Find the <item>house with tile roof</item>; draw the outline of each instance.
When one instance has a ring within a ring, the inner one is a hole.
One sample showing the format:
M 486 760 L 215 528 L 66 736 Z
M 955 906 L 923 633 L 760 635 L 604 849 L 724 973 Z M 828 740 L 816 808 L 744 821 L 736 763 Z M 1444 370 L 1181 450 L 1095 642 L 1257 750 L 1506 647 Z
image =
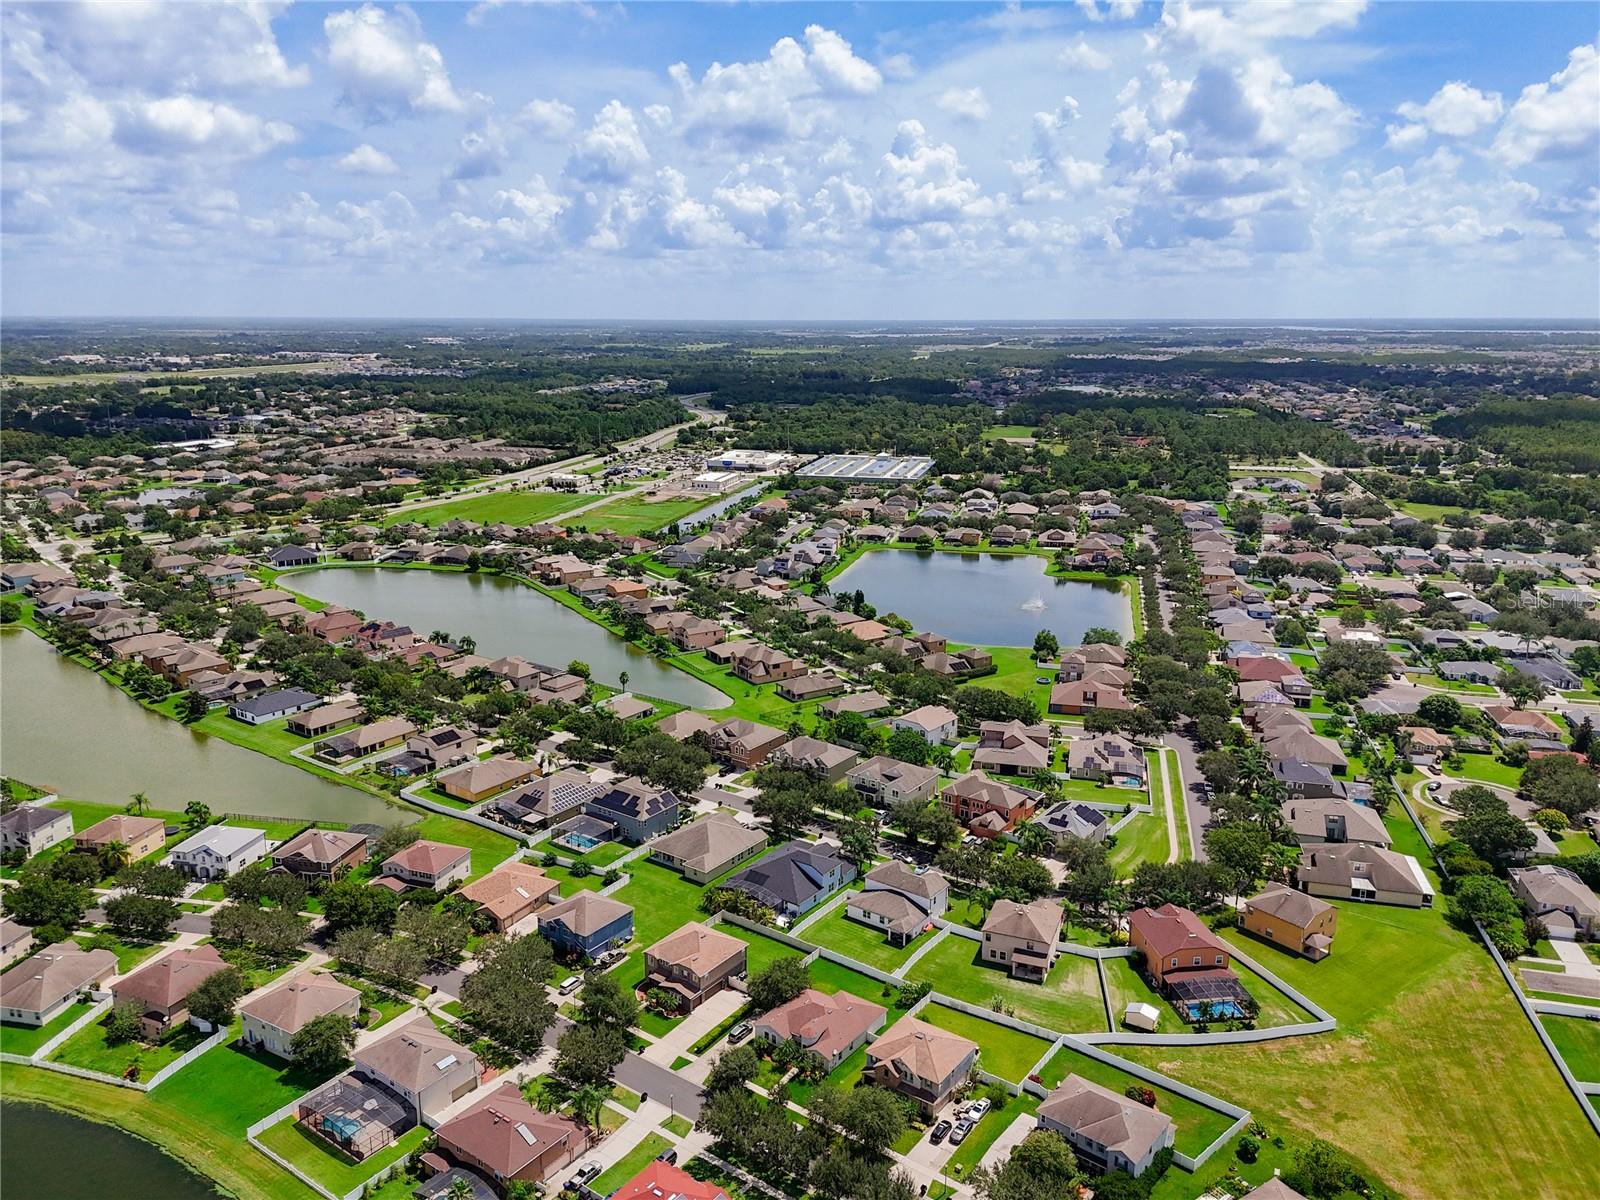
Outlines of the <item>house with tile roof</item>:
M 870 1084 L 886 1088 L 907 1097 L 929 1115 L 943 1107 L 954 1091 L 969 1075 L 979 1056 L 979 1045 L 975 1042 L 910 1016 L 904 1016 L 868 1046 L 863 1079 Z
M 327 974 L 306 971 L 245 1002 L 239 1009 L 242 1026 L 241 1040 L 248 1046 L 270 1053 L 285 1060 L 293 1059 L 291 1043 L 295 1034 L 314 1018 L 331 1015 L 348 1017 L 353 1021 L 359 1017 L 362 993 Z
M 476 904 L 478 913 L 483 914 L 496 932 L 504 933 L 536 912 L 553 898 L 559 898 L 559 881 L 549 877 L 540 868 L 522 860 L 512 859 L 502 863 L 483 877 L 460 888 L 457 894 Z
M 1065 914 L 1061 905 L 1048 898 L 1042 898 L 1025 905 L 1006 899 L 995 900 L 982 928 L 981 960 L 1007 968 L 1012 977 L 1042 983 L 1055 963 L 1059 950 L 1059 940 Z
M 1261 893 L 1244 901 L 1241 907 L 1240 925 L 1248 931 L 1292 953 L 1297 953 L 1318 962 L 1330 952 L 1338 917 L 1337 908 L 1323 900 L 1277 883 L 1268 885 Z
M 726 987 L 733 976 L 745 974 L 748 947 L 744 941 L 699 922 L 689 922 L 645 950 L 645 976 L 643 988 L 647 992 L 658 988 L 676 997 L 681 1011 L 693 1011 L 712 995 Z
M 775 1045 L 792 1039 L 818 1058 L 831 1070 L 867 1041 L 871 1035 L 881 1029 L 887 1014 L 887 1009 L 841 990 L 830 995 L 813 988 L 806 988 L 794 999 L 767 1012 L 754 1021 L 754 1036 Z

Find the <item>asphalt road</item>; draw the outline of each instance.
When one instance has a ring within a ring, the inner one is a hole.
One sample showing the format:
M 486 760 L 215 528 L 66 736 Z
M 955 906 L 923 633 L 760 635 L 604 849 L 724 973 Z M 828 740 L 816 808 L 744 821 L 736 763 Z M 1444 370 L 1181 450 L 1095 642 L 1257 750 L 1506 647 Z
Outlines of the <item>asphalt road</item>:
M 1164 736 L 1161 743 L 1174 749 L 1178 758 L 1182 782 L 1181 793 L 1187 816 L 1190 845 L 1182 848 L 1184 853 L 1198 861 L 1206 861 L 1202 837 L 1211 817 L 1209 808 L 1204 802 L 1201 790 L 1202 774 L 1198 765 L 1198 746 L 1190 739 L 1186 726 Z M 1178 780 L 1173 780 L 1173 787 L 1179 787 Z

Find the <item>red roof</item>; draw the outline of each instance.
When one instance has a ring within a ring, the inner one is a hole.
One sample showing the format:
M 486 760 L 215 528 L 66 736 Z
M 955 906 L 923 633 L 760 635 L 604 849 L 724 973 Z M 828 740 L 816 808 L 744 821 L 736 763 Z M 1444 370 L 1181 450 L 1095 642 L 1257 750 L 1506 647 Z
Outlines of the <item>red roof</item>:
M 699 1181 L 677 1166 L 656 1160 L 611 1195 L 610 1200 L 729 1200 L 726 1192 L 716 1185 Z
M 1137 930 L 1142 940 L 1162 959 L 1181 952 L 1202 946 L 1226 953 L 1229 949 L 1192 911 L 1168 903 L 1158 908 L 1140 908 L 1129 915 L 1130 930 Z

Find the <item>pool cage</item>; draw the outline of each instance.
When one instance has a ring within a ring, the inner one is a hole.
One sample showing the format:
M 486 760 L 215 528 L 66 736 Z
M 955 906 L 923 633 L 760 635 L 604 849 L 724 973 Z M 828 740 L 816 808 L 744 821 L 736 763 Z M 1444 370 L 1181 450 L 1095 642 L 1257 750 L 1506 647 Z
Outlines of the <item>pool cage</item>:
M 307 1128 L 355 1159 L 364 1159 L 386 1148 L 416 1123 L 411 1107 L 394 1094 L 359 1075 L 347 1074 L 301 1100 L 297 1110 L 297 1119 Z
M 1189 1022 L 1195 1022 L 1253 1018 L 1257 1010 L 1254 1002 L 1237 978 L 1230 973 L 1168 979 L 1168 993 L 1179 1013 Z

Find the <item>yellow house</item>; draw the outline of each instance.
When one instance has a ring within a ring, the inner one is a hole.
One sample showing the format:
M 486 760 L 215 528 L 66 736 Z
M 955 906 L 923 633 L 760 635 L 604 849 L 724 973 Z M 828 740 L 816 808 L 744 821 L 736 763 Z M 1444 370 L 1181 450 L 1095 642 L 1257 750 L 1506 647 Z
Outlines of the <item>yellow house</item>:
M 162 849 L 165 843 L 165 822 L 159 818 L 114 814 L 73 836 L 74 849 L 97 853 L 110 843 L 121 843 L 126 849 L 128 861 L 135 862 Z
M 1241 915 L 1241 925 L 1248 931 L 1287 950 L 1302 954 L 1314 961 L 1324 958 L 1329 953 L 1337 922 L 1338 909 L 1325 901 L 1278 884 L 1272 884 L 1257 896 L 1245 901 Z

